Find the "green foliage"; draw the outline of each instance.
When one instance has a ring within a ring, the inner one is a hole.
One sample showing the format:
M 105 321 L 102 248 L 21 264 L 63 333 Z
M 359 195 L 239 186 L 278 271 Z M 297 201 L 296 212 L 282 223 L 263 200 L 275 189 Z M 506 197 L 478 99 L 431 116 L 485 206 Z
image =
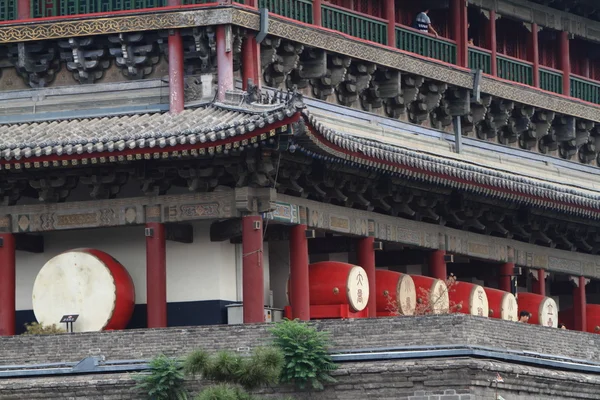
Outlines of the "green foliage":
M 226 384 L 222 384 L 220 385 L 213 386 L 204 390 L 197 396 L 195 400 L 240 400 L 237 388 L 231 386 Z
M 211 357 L 204 350 L 198 350 L 192 353 L 187 357 L 184 368 L 187 373 L 193 375 L 200 375 L 206 379 L 222 383 L 237 384 L 247 389 L 253 389 L 262 386 L 277 384 L 283 367 L 284 358 L 280 350 L 276 348 L 259 348 L 254 351 L 250 357 L 244 357 L 240 354 L 226 351 L 222 351 Z
M 284 320 L 269 330 L 275 337 L 274 344 L 282 350 L 285 360 L 283 370 L 280 378 L 281 382 L 293 383 L 302 390 L 308 387 L 321 391 L 324 387 L 322 383 L 332 383 L 336 381 L 330 376 L 330 372 L 338 368 L 333 362 L 327 350 L 329 339 L 327 332 L 320 332 L 310 325 L 297 321 Z
M 144 391 L 147 395 L 149 400 L 187 400 L 187 393 L 183 387 L 184 381 L 183 369 L 179 361 L 162 355 L 153 359 L 150 363 L 150 372 L 134 376 L 134 379 L 139 382 L 136 388 Z
M 56 326 L 56 324 L 46 325 L 40 324 L 36 322 L 32 322 L 31 324 L 24 324 L 26 331 L 22 334 L 27 335 L 48 335 L 52 334 L 65 333 L 65 330 Z

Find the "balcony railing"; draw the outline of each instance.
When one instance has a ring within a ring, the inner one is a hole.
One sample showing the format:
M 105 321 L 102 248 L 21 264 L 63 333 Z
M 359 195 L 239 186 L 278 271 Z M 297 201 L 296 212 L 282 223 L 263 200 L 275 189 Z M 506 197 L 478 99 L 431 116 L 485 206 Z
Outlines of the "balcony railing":
M 456 64 L 456 44 L 448 40 L 440 39 L 434 37 L 430 35 L 421 33 L 415 30 L 396 25 L 396 47 L 403 50 L 449 63 Z
M 577 98 L 596 104 L 600 104 L 600 83 L 591 81 L 583 77 L 571 76 L 570 80 L 571 90 L 571 96 Z
M 517 59 L 503 55 L 497 55 L 497 65 L 498 75 L 500 78 L 529 85 L 533 85 L 533 67 L 530 63 L 521 61 Z
M 269 11 L 282 16 L 306 23 L 312 24 L 313 18 L 313 6 L 311 0 L 259 0 L 259 7 L 268 9 Z
M 540 67 L 540 88 L 547 91 L 562 94 L 563 92 L 563 76 L 562 72 L 544 67 Z
M 322 23 L 324 27 L 351 35 L 358 38 L 382 44 L 387 44 L 387 25 L 386 21 L 378 18 L 372 17 L 359 13 L 344 9 L 340 7 L 328 5 L 322 5 Z
M 482 70 L 484 73 L 491 74 L 491 54 L 488 50 L 476 47 L 469 47 L 469 68 L 471 69 Z
M 8 20 L 12 20 L 16 19 L 17 11 L 16 6 L 17 0 L 0 0 L 0 21 Z

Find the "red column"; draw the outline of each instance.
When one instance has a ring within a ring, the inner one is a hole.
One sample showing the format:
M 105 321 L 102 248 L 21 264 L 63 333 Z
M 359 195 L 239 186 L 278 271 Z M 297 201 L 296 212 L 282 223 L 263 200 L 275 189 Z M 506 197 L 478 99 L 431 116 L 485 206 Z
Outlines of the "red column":
M 444 257 L 446 253 L 442 250 L 437 250 L 430 253 L 429 264 L 429 275 L 434 278 L 440 279 L 446 282 L 447 276 L 448 278 L 447 272 L 447 268 L 446 263 Z
M 396 47 L 396 36 L 395 32 L 396 17 L 395 4 L 395 0 L 385 0 L 385 14 L 388 20 L 387 33 L 388 40 L 387 42 L 388 46 Z
M 457 46 L 457 65 L 464 67 L 468 67 L 468 37 L 467 29 L 468 31 L 467 11 L 466 0 L 452 0 L 452 22 L 454 31 L 453 34 L 453 38 L 456 42 Z
M 322 13 L 321 0 L 313 0 L 312 4 L 313 8 L 313 24 L 317 26 L 321 26 L 322 24 Z
M 559 57 L 561 65 L 561 69 L 563 73 L 563 95 L 570 96 L 570 77 L 571 69 L 570 56 L 569 33 L 564 31 L 559 33 L 560 53 Z
M 263 261 L 263 231 L 262 218 L 259 216 L 244 216 L 242 220 L 243 275 L 243 314 L 244 323 L 259 323 L 264 322 L 264 284 Z
M 257 7 L 257 1 L 255 0 L 245 0 L 244 3 L 245 4 L 252 7 Z
M 496 11 L 491 9 L 489 14 L 490 18 L 488 28 L 488 45 L 490 49 L 491 55 L 491 72 L 492 76 L 497 76 L 497 44 L 496 21 Z
M 6 233 L 0 235 L 2 242 L 0 249 L 0 336 L 9 336 L 15 334 L 16 284 L 15 240 L 13 234 Z
M 242 80 L 243 90 L 248 90 L 248 80 L 252 80 L 253 84 L 260 86 L 259 67 L 259 48 L 255 37 L 249 33 L 243 42 L 242 53 Z
M 546 286 L 545 282 L 546 276 L 546 272 L 544 269 L 540 269 L 533 272 L 532 291 L 533 293 L 538 294 L 544 296 L 546 296 Z
M 22 19 L 30 19 L 31 17 L 31 0 L 18 0 L 17 7 L 17 19 L 21 20 Z
M 233 55 L 231 47 L 231 33 L 230 31 L 231 27 L 227 25 L 219 25 L 216 30 L 217 48 L 218 80 L 218 100 L 224 100 L 226 92 L 234 89 L 233 68 Z M 227 43 L 227 33 L 229 30 L 229 44 Z
M 292 318 L 304 321 L 310 320 L 309 274 L 309 264 L 308 241 L 306 237 L 307 225 L 294 225 L 290 231 L 290 297 L 292 308 Z
M 357 247 L 357 255 L 358 263 L 366 272 L 369 283 L 369 299 L 367 307 L 368 309 L 369 317 L 373 318 L 377 316 L 376 295 L 375 297 L 376 289 L 376 267 L 375 262 L 374 239 L 373 237 L 366 237 L 358 240 Z
M 515 264 L 513 263 L 505 263 L 500 266 L 500 270 L 498 284 L 500 290 L 508 292 L 512 292 L 511 289 L 511 281 Z
M 575 286 L 573 290 L 573 306 L 574 328 L 575 330 L 584 331 L 586 330 L 587 323 L 586 302 L 586 292 L 585 288 L 588 282 L 586 278 L 582 276 L 578 277 L 570 277 Z
M 533 64 L 533 86 L 540 88 L 540 83 L 539 58 L 539 28 L 537 23 L 532 23 L 531 40 L 531 60 Z
M 165 228 L 164 224 L 156 222 L 149 222 L 145 225 L 147 230 L 146 235 L 147 281 L 147 322 L 148 328 L 159 328 L 167 326 L 166 266 L 166 249 Z
M 182 38 L 179 30 L 174 30 L 169 34 L 168 43 L 169 83 L 170 105 L 170 113 L 177 114 L 184 110 L 184 71 L 183 48 Z

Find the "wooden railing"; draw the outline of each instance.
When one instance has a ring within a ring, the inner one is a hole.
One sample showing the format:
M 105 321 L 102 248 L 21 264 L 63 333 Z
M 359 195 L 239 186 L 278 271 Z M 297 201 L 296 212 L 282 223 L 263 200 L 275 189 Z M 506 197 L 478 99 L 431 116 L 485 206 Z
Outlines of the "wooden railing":
M 547 67 L 540 67 L 540 88 L 544 90 L 560 94 L 564 93 L 563 92 L 563 74 L 561 71 L 552 69 Z
M 17 10 L 16 6 L 17 0 L 0 0 L 0 21 L 7 21 L 16 19 L 17 14 Z
M 311 0 L 259 0 L 259 7 L 266 8 L 271 12 L 282 16 L 306 23 L 312 24 L 313 18 L 313 5 Z
M 571 91 L 570 96 L 581 99 L 596 104 L 600 104 L 600 82 L 592 81 L 583 77 L 575 76 L 571 75 L 570 79 Z
M 500 78 L 529 85 L 533 85 L 533 67 L 531 63 L 520 60 L 504 55 L 497 55 L 497 65 L 498 75 Z
M 327 28 L 348 34 L 355 37 L 382 44 L 387 44 L 387 24 L 386 20 L 380 19 L 332 5 L 322 5 L 322 25 Z
M 455 42 L 445 39 L 440 39 L 428 34 L 422 33 L 414 29 L 396 25 L 396 47 L 403 50 L 449 63 L 456 64 L 457 52 Z
M 491 74 L 491 52 L 488 50 L 473 46 L 469 46 L 469 56 L 468 60 L 470 69 L 482 70 L 484 73 Z

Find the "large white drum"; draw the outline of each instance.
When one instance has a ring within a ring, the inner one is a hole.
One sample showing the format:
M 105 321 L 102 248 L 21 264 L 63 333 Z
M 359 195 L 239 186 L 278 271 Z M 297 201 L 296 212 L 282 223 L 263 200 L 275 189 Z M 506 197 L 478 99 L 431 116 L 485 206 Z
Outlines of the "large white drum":
M 59 324 L 63 315 L 78 314 L 78 319 L 73 325 L 73 330 L 77 332 L 124 329 L 131 318 L 135 302 L 135 294 L 133 282 L 128 272 L 119 262 L 109 255 L 101 251 L 93 249 L 75 249 L 61 254 L 51 259 L 42 267 L 35 280 L 32 297 L 34 314 L 38 322 L 45 325 Z

